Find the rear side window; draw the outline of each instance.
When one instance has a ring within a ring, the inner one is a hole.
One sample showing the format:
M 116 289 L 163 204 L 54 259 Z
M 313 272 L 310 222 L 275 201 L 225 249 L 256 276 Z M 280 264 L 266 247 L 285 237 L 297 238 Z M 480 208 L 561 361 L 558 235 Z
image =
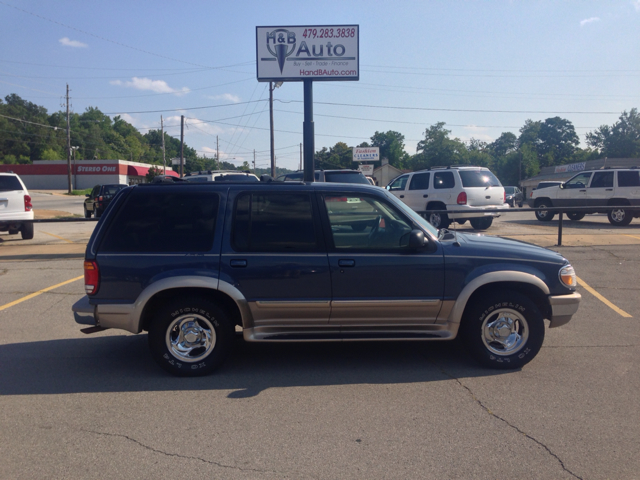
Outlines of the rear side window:
M 424 190 L 428 189 L 428 186 L 430 177 L 430 173 L 423 173 L 419 174 L 414 174 L 412 178 L 410 183 L 409 190 Z
M 434 172 L 434 188 L 439 189 L 453 188 L 455 185 L 455 181 L 452 172 Z
M 325 182 L 342 183 L 359 184 L 370 185 L 369 181 L 366 178 L 362 173 L 358 172 L 325 172 Z
M 135 189 L 120 208 L 99 248 L 100 252 L 119 253 L 169 253 L 174 252 L 205 253 L 212 249 L 215 224 L 219 201 L 218 195 L 214 193 L 192 192 L 170 192 L 166 190 L 153 192 L 148 190 Z
M 317 238 L 314 226 L 311 198 L 309 194 L 267 193 L 246 193 L 239 196 L 236 203 L 233 221 L 232 243 L 235 251 L 272 252 L 301 252 L 314 251 L 318 249 Z
M 459 171 L 463 187 L 467 188 L 474 187 L 502 186 L 500 182 L 493 173 L 487 170 L 476 171 L 474 170 L 467 170 L 465 171 Z
M 640 186 L 640 171 L 618 171 L 618 187 L 635 187 Z
M 20 182 L 17 177 L 13 176 L 6 176 L 2 175 L 0 178 L 0 191 L 9 191 L 24 190 Z

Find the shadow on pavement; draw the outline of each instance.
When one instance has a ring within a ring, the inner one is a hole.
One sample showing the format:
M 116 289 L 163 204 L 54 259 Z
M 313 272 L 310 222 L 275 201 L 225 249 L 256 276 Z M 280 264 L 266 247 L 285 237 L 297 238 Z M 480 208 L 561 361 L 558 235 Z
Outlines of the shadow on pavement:
M 146 335 L 130 335 L 59 340 L 5 345 L 0 346 L 0 395 L 62 394 L 82 393 L 192 390 L 232 390 L 227 398 L 245 398 L 255 396 L 269 388 L 355 384 L 388 384 L 443 381 L 451 378 L 493 376 L 504 372 L 479 368 L 465 354 L 458 342 L 392 342 L 269 344 L 246 343 L 238 336 L 235 350 L 222 367 L 210 376 L 195 378 L 177 378 L 165 373 L 151 358 L 147 345 Z

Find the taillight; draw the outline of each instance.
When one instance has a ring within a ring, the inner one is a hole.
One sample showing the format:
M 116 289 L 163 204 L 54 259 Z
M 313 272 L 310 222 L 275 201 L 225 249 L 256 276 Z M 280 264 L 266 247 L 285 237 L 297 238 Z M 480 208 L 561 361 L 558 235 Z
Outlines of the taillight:
M 99 286 L 99 270 L 97 262 L 93 261 L 84 261 L 84 268 L 85 292 L 89 295 L 93 295 L 97 293 Z
M 31 197 L 28 195 L 24 195 L 24 203 L 25 211 L 31 211 L 33 207 L 31 201 Z
M 96 199 L 101 202 L 103 201 L 103 196 L 100 196 Z
M 503 203 L 506 203 L 506 191 L 504 191 L 503 194 Z
M 464 191 L 460 193 L 457 198 L 457 204 L 462 205 L 468 204 L 467 203 L 467 195 Z

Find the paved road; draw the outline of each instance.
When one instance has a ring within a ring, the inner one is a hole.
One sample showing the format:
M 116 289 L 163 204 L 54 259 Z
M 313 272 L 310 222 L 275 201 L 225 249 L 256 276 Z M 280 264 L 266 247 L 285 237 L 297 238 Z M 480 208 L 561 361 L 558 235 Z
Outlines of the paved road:
M 541 354 L 521 371 L 502 373 L 478 368 L 455 343 L 362 343 L 283 345 L 248 344 L 238 339 L 235 352 L 217 373 L 207 378 L 181 379 L 168 376 L 150 360 L 145 337 L 111 330 L 85 337 L 73 321 L 69 308 L 84 292 L 81 278 L 8 307 L 25 296 L 82 276 L 82 249 L 95 223 L 37 224 L 34 241 L 21 241 L 0 234 L 0 420 L 0 478 L 23 479 L 57 478 L 136 479 L 177 478 L 354 478 L 638 479 L 640 424 L 640 344 L 639 309 L 640 221 L 609 233 L 606 219 L 594 218 L 574 227 L 576 238 L 596 240 L 590 244 L 555 248 L 571 260 L 584 284 L 578 287 L 584 298 L 577 316 L 566 326 L 548 331 Z M 532 241 L 554 236 L 535 220 L 505 216 L 486 233 L 500 233 Z M 632 318 L 624 316 L 592 294 L 596 292 Z M 611 244 L 614 237 L 623 238 L 626 244 Z M 56 254 L 66 248 L 80 253 Z

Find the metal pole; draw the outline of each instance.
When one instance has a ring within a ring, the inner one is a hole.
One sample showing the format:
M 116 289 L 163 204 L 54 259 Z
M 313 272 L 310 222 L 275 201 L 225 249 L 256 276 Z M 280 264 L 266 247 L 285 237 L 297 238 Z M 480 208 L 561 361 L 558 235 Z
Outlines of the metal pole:
M 220 170 L 219 151 L 219 139 L 217 135 L 216 137 L 216 166 L 215 164 L 217 170 Z
M 161 128 L 162 144 L 163 164 L 163 174 L 166 175 L 166 166 L 165 147 L 165 143 L 163 125 L 163 118 L 161 114 Z
M 314 182 L 314 153 L 315 149 L 314 144 L 313 102 L 313 95 L 312 80 L 303 80 L 304 96 L 304 112 L 303 135 L 304 164 L 303 179 L 306 182 Z
M 71 156 L 70 133 L 70 129 L 69 106 L 69 87 L 67 83 L 66 88 L 66 108 L 67 130 L 67 156 L 68 178 L 68 193 L 71 194 L 72 192 L 71 167 Z
M 303 150 L 302 143 L 300 143 L 300 157 L 299 166 L 299 170 L 302 170 L 303 166 Z
M 563 211 L 560 211 L 559 214 L 559 221 L 558 238 L 558 242 L 557 246 L 562 246 L 562 240 L 563 220 Z
M 274 144 L 274 128 L 273 105 L 273 92 L 274 88 L 273 86 L 273 82 L 269 82 L 269 94 L 270 116 L 270 148 L 271 170 L 271 175 L 274 179 L 276 175 L 275 161 Z
M 254 148 L 253 155 L 253 172 L 255 175 L 256 171 L 256 152 Z
M 180 155 L 180 175 L 181 179 L 183 177 L 184 157 L 183 151 L 184 141 L 184 115 L 181 115 L 181 134 Z

